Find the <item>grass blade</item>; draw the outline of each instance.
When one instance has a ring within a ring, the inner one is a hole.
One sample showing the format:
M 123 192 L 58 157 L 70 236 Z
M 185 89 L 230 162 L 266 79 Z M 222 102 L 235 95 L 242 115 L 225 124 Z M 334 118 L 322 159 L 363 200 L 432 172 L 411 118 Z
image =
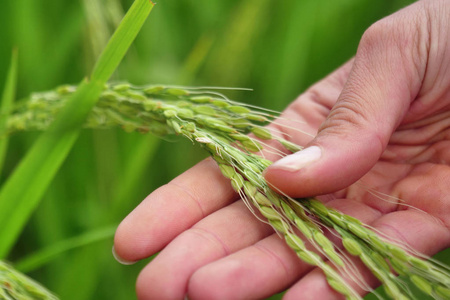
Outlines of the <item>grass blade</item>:
M 10 67 L 3 92 L 0 110 L 0 175 L 2 171 L 9 139 L 7 135 L 4 132 L 6 127 L 6 123 L 11 111 L 12 106 L 15 96 L 16 87 L 17 83 L 18 63 L 18 53 L 17 49 L 14 49 L 12 55 L 11 63 Z
M 109 226 L 91 231 L 62 241 L 54 244 L 18 261 L 15 265 L 15 268 L 20 271 L 26 273 L 37 269 L 44 265 L 59 255 L 70 250 L 88 245 L 100 241 L 107 239 L 112 238 L 117 227 L 117 225 Z
M 108 43 L 105 50 L 101 55 L 94 68 L 92 75 L 92 80 L 98 80 L 106 82 L 111 76 L 117 67 L 130 46 L 132 42 L 137 35 L 154 5 L 150 0 L 136 0 L 126 15 L 111 39 Z
M 87 115 L 96 102 L 105 84 L 117 67 L 144 23 L 153 6 L 153 2 L 146 0 L 136 0 L 126 15 L 96 63 L 90 79 L 85 79 L 51 126 L 48 131 L 42 134 L 5 184 L 0 191 L 0 254 L 0 258 L 4 258 L 8 254 L 34 209 L 38 204 L 48 186 L 78 137 L 80 129 Z

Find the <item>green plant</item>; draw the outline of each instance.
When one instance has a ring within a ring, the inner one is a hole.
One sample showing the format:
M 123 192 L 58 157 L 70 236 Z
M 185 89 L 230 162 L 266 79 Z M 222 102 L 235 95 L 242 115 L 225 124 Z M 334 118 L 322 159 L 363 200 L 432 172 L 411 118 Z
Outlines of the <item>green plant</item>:
M 302 90 L 329 72 L 353 54 L 362 31 L 371 23 L 408 2 L 403 0 L 378 2 L 366 1 L 327 2 L 311 1 L 281 2 L 274 6 L 268 0 L 210 1 L 197 2 L 198 11 L 188 5 L 188 1 L 164 2 L 159 4 L 163 18 L 151 26 L 151 33 L 138 43 L 134 54 L 120 71 L 120 76 L 138 82 L 175 82 L 178 77 L 180 84 L 192 84 L 191 79 L 196 77 L 196 84 L 229 84 L 254 87 L 256 91 L 246 96 L 248 101 L 265 99 L 263 106 L 282 107 Z M 111 240 L 100 247 L 86 247 L 70 253 L 63 253 L 68 249 L 111 236 L 110 227 L 103 225 L 116 222 L 146 193 L 160 182 L 152 179 L 145 182 L 139 178 L 158 144 L 157 139 L 137 134 L 124 134 L 114 130 L 104 131 L 84 131 L 70 158 L 57 177 L 34 218 L 30 218 L 33 206 L 22 205 L 25 216 L 20 226 L 29 223 L 14 251 L 5 250 L 18 269 L 25 272 L 32 271 L 51 259 L 51 263 L 44 269 L 31 274 L 67 299 L 132 298 L 135 269 L 116 266 L 112 260 L 106 264 Z M 19 96 L 63 82 L 74 82 L 86 73 L 73 65 L 88 65 L 80 49 L 88 46 L 77 44 L 83 23 L 83 14 L 74 1 L 50 1 L 23 0 L 6 3 L 0 12 L 2 25 L 2 46 L 8 51 L 17 44 L 23 53 Z M 357 256 L 368 253 L 365 244 L 366 233 L 358 224 L 348 227 L 337 212 L 322 208 L 320 204 L 303 200 L 301 204 L 309 211 L 314 211 L 321 222 L 341 231 L 347 248 Z M 171 153 L 175 161 L 163 176 L 164 181 L 193 162 L 188 160 L 197 152 L 187 149 L 181 154 Z M 12 149 L 20 154 L 34 138 L 35 134 L 18 134 L 12 140 Z M 130 131 L 137 129 L 140 124 L 118 114 L 107 126 L 119 125 Z M 222 169 L 239 184 L 241 173 L 237 168 L 222 161 Z M 2 106 L 13 100 L 14 76 L 10 76 L 10 82 L 5 89 Z M 95 54 L 99 53 L 109 33 L 92 34 L 91 42 L 97 42 Z M 154 126 L 163 130 L 160 134 L 174 132 L 175 127 L 159 122 Z M 17 156 L 9 154 L 4 173 L 8 174 Z M 241 192 L 253 194 L 251 181 L 244 181 Z M 104 6 L 115 1 L 84 1 L 87 13 L 91 9 L 86 5 L 103 2 Z M 41 247 L 45 249 L 22 260 L 21 255 Z M 283 230 L 275 215 L 266 211 L 273 224 Z M 115 168 L 121 151 L 128 154 L 120 156 L 126 168 Z M 258 207 L 269 207 L 260 194 L 254 194 L 261 203 Z M 86 189 L 86 193 L 74 194 L 70 186 Z M 64 211 L 75 202 L 81 203 L 69 214 Z M 5 150 L 8 136 L 2 133 L 1 146 Z M 18 239 L 20 228 L 6 248 L 11 249 L 12 243 Z M 157 168 L 166 167 L 163 160 L 151 164 Z M 6 216 L 11 211 L 9 205 L 1 205 Z M 26 119 L 24 129 L 33 129 L 33 124 Z M 29 108 L 23 103 L 22 109 L 38 112 L 40 108 Z M 50 179 L 38 186 L 43 190 L 47 189 Z M 301 252 L 296 241 L 289 240 L 296 251 Z M 111 293 L 110 283 L 122 283 Z M 84 166 L 94 161 L 94 172 Z M 229 20 L 223 21 L 223 28 L 215 25 L 218 19 Z M 101 289 L 100 277 L 108 284 L 106 288 Z M 381 247 L 377 251 L 389 253 L 392 249 Z M 2 109 L 1 117 L 6 121 L 8 112 Z M 246 71 L 236 76 L 236 66 Z M 195 26 L 186 26 L 186 15 Z M 57 111 L 45 112 L 41 115 L 53 116 Z M 297 208 L 296 202 L 289 201 L 294 212 Z M 106 202 L 110 193 L 114 198 L 111 204 Z M 57 100 L 63 97 L 57 93 L 50 92 Z M 276 212 L 289 210 L 276 205 Z M 45 10 L 45 19 L 40 16 L 41 7 Z M 297 150 L 296 145 L 284 144 L 293 150 Z M 268 134 L 264 130 L 258 133 L 262 138 Z M 197 31 L 206 32 L 197 40 Z M 94 117 L 93 129 L 100 126 Z M 104 26 L 91 26 L 99 30 L 105 30 Z M 250 150 L 256 146 L 252 143 L 246 143 Z M 53 171 L 61 166 L 60 162 L 52 167 Z M 126 146 L 115 148 L 117 141 Z M 54 30 L 55 24 L 61 24 L 60 30 Z M 405 256 L 400 253 L 399 258 L 405 263 Z M 422 265 L 428 271 L 432 270 L 429 265 Z M 185 54 L 191 52 L 184 65 Z M 99 232 L 92 228 L 107 228 Z M 87 19 L 95 21 L 100 15 Z M 203 147 L 214 147 L 201 142 Z M 327 246 L 316 233 L 316 238 Z M 431 288 L 422 284 L 429 293 Z M 61 18 L 67 22 L 56 23 Z M 327 250 L 330 257 L 334 252 Z M 441 293 L 446 297 L 444 288 Z M 4 50 L 2 58 L 7 56 Z
M 70 98 L 64 108 L 47 131 L 41 135 L 13 173 L 3 185 L 0 192 L 0 258 L 5 258 L 8 254 L 54 176 L 74 144 L 79 134 L 81 126 L 89 112 L 95 104 L 105 84 L 114 72 L 144 23 L 154 4 L 147 0 L 136 0 L 124 18 L 97 61 L 90 77 L 85 79 L 81 82 L 78 90 Z M 55 299 L 52 295 L 23 275 L 1 262 L 1 283 L 0 296 L 5 299 Z M 11 66 L 2 99 L 0 130 L 4 134 L 6 124 L 14 98 L 17 73 L 17 52 L 14 50 Z M 8 140 L 7 136 L 3 134 L 0 144 L 0 168 L 2 167 Z
M 216 92 L 203 89 L 152 85 L 139 87 L 124 83 L 106 85 L 84 125 L 90 128 L 107 128 L 120 125 L 125 131 L 149 132 L 161 136 L 175 134 L 183 136 L 205 149 L 217 162 L 224 176 L 229 178 L 234 189 L 251 210 L 256 209 L 255 216 L 270 224 L 303 261 L 321 268 L 333 288 L 350 299 L 360 299 L 359 295 L 347 284 L 342 275 L 355 279 L 360 275 L 352 268 L 349 258 L 324 235 L 332 228 L 339 234 L 348 253 L 359 258 L 383 284 L 387 295 L 395 299 L 407 299 L 415 297 L 402 280 L 397 277 L 396 273 L 406 276 L 424 293 L 438 299 L 446 299 L 450 294 L 450 275 L 446 268 L 416 256 L 385 238 L 378 235 L 358 220 L 327 207 L 316 199 L 295 199 L 276 193 L 269 188 L 262 175 L 263 170 L 272 163 L 263 156 L 270 153 L 282 156 L 302 149 L 298 146 L 278 136 L 264 126 L 277 121 L 277 113 L 235 102 Z M 53 119 L 77 90 L 77 86 L 61 86 L 56 90 L 32 95 L 30 100 L 19 105 L 8 121 L 7 130 L 11 133 L 21 130 L 45 130 L 53 123 Z M 315 252 L 306 247 L 298 232 L 316 248 Z M 360 286 L 367 287 L 364 282 L 359 281 Z
M 11 300 L 52 300 L 57 298 L 44 288 L 40 285 L 28 277 L 22 274 L 15 270 L 9 265 L 1 261 L 0 262 L 0 299 Z
M 142 26 L 153 6 L 152 1 L 142 0 L 136 0 L 98 60 L 90 77 L 83 80 L 79 87 L 47 131 L 41 135 L 27 155 L 1 188 L 0 193 L 0 236 L 2 240 L 0 247 L 0 257 L 4 258 L 11 248 L 29 216 L 38 203 L 54 175 L 77 139 L 81 126 L 89 112 L 95 104 L 105 84 L 115 70 Z M 27 189 L 22 188 L 27 185 Z M 16 199 L 15 203 L 12 199 Z

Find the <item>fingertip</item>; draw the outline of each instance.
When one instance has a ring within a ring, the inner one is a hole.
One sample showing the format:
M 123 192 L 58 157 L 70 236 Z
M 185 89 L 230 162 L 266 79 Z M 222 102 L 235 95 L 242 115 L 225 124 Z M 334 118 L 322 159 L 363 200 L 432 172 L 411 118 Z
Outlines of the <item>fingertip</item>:
M 131 241 L 132 235 L 129 234 L 130 230 L 129 226 L 127 223 L 127 219 L 124 219 L 117 228 L 114 237 L 114 244 L 112 250 L 113 257 L 121 264 L 128 265 L 139 260 L 141 254 L 136 254 L 136 247 L 131 247 L 128 245 L 135 244 Z
M 185 294 L 184 281 L 182 277 L 180 278 L 179 274 L 171 267 L 166 267 L 157 261 L 158 257 L 154 258 L 147 266 L 142 269 L 137 278 L 135 287 L 138 300 L 157 299 L 165 300 L 174 299 L 182 299 Z
M 204 268 L 199 269 L 201 270 L 196 271 L 193 275 L 189 280 L 187 289 L 187 293 L 186 297 L 189 299 L 200 299 L 198 300 L 207 299 L 216 299 L 220 296 L 224 296 L 226 293 L 226 285 L 221 288 L 225 288 L 225 290 L 221 290 L 217 285 L 211 283 L 212 278 L 210 274 L 203 271 Z
M 308 197 L 327 194 L 341 190 L 349 186 L 358 180 L 371 169 L 378 160 L 382 152 L 382 145 L 375 143 L 371 135 L 356 132 L 354 137 L 349 136 L 344 140 L 342 136 L 333 134 L 323 134 L 319 136 L 312 142 L 310 146 L 301 151 L 283 158 L 268 167 L 264 175 L 267 182 L 275 191 L 281 192 L 295 198 Z
M 152 277 L 148 275 L 148 264 L 140 273 L 137 278 L 135 286 L 136 294 L 137 299 L 142 300 L 150 299 L 154 299 L 155 293 L 153 287 L 158 285 L 158 278 Z M 162 294 L 160 292 L 160 296 L 162 300 L 164 298 Z M 149 282 L 153 283 L 150 286 Z
M 136 263 L 138 261 L 135 261 L 127 260 L 123 258 L 119 255 L 115 249 L 115 246 L 113 246 L 112 249 L 112 254 L 115 260 L 121 264 L 124 265 L 131 265 Z
M 270 187 L 275 190 L 286 194 L 293 197 L 308 196 L 308 191 L 301 188 L 309 185 L 305 185 L 306 177 L 301 185 L 299 185 L 299 178 L 305 177 L 303 174 L 310 168 L 320 160 L 322 156 L 322 149 L 318 146 L 310 146 L 298 152 L 284 157 L 277 161 L 267 168 L 263 174 Z
M 291 172 L 278 169 L 268 169 L 264 174 L 264 178 L 271 189 L 277 192 L 285 194 L 292 197 L 300 197 L 299 195 L 305 193 L 299 190 L 299 186 L 293 183 L 293 178 L 296 175 L 291 173 Z
M 152 215 L 148 214 L 148 210 L 143 207 L 145 203 L 142 203 L 126 217 L 122 221 L 117 228 L 114 237 L 114 253 L 117 260 L 121 263 L 135 262 L 148 257 L 160 250 L 161 244 L 161 237 L 162 233 L 158 232 L 158 227 L 154 224 Z M 149 216 L 148 218 L 146 217 L 147 213 Z
M 302 150 L 290 155 L 286 156 L 272 164 L 269 168 L 273 170 L 280 170 L 288 172 L 295 173 L 307 167 L 320 159 L 322 155 L 322 149 L 318 146 L 311 146 Z

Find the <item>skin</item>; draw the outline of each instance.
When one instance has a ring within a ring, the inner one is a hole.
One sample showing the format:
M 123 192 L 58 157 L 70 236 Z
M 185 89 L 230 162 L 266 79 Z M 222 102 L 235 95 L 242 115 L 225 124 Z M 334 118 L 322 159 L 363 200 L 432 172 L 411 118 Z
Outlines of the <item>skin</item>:
M 295 172 L 286 170 L 275 165 L 267 169 L 265 176 L 268 182 L 293 197 L 329 194 L 321 199 L 329 205 L 357 218 L 392 237 L 428 255 L 432 255 L 450 246 L 450 19 L 450 0 L 432 0 L 418 2 L 374 24 L 363 35 L 356 57 L 298 97 L 285 111 L 283 116 L 287 119 L 301 121 L 289 124 L 317 136 L 313 138 L 297 131 L 276 125 L 293 141 L 301 145 L 318 146 L 322 152 L 320 159 Z M 115 251 L 123 260 L 136 261 L 161 251 L 141 272 L 137 281 L 137 294 L 139 299 L 182 299 L 186 295 L 191 299 L 260 299 L 289 288 L 283 299 L 342 299 L 340 295 L 329 288 L 321 271 L 301 262 L 269 226 L 258 222 L 233 192 L 227 179 L 223 178 L 214 162 L 208 158 L 149 195 L 119 226 L 115 238 Z M 357 262 L 370 285 L 376 286 L 378 282 Z M 372 189 L 394 197 L 378 196 L 371 193 Z M 366 292 L 357 288 L 362 295 Z

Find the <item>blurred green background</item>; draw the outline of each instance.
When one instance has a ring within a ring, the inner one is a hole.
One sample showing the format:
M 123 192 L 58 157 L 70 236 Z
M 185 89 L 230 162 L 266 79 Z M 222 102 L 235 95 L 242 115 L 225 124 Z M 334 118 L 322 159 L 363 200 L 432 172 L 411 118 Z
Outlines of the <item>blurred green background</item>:
M 156 83 L 207 86 L 252 87 L 253 92 L 230 92 L 226 94 L 236 100 L 280 110 L 309 86 L 342 64 L 354 55 L 361 35 L 370 24 L 412 2 L 408 0 L 226 0 L 159 0 L 142 31 L 115 76 L 115 80 L 126 80 L 136 84 Z M 130 266 L 118 265 L 111 256 L 112 238 L 115 226 L 148 194 L 203 158 L 204 154 L 187 142 L 170 139 L 165 142 L 149 135 L 127 134 L 118 130 L 86 131 L 81 136 L 23 233 L 9 260 L 64 299 L 135 299 L 134 284 L 137 274 L 146 262 Z M 19 49 L 19 68 L 18 99 L 23 98 L 35 91 L 47 90 L 64 83 L 77 83 L 90 71 L 97 56 L 132 1 L 104 0 L 16 0 L 3 2 L 0 11 L 0 84 L 4 82 L 13 46 Z M 11 139 L 4 173 L 1 178 L 2 183 L 39 134 L 31 132 L 14 135 Z M 48 249 L 36 260 L 26 259 L 43 249 Z

